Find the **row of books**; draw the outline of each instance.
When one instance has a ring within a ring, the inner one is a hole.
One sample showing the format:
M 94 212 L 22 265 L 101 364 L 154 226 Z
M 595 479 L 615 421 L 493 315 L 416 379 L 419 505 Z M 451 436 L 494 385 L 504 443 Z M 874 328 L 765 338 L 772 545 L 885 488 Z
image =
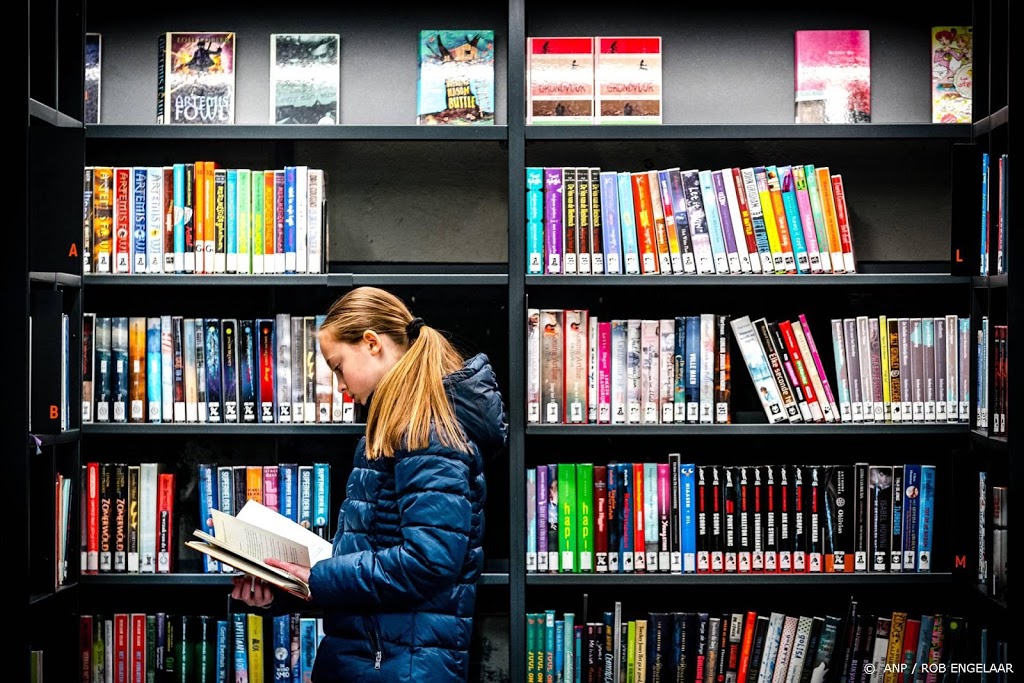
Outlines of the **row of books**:
M 527 125 L 554 124 L 559 125 L 574 124 L 641 123 L 660 124 L 662 120 L 662 38 L 658 36 L 553 36 L 527 38 Z
M 172 315 L 148 317 L 102 316 L 87 312 L 83 317 L 82 422 L 179 423 L 354 423 L 356 410 L 352 397 L 338 388 L 337 379 L 320 352 L 317 331 L 324 316 L 293 316 L 280 313 L 271 318 L 246 319 L 224 318 L 194 318 Z
M 54 541 L 54 586 L 63 586 L 68 578 L 69 527 L 71 522 L 71 502 L 74 479 L 58 472 L 54 481 L 54 506 L 55 510 Z
M 529 309 L 527 336 L 527 418 L 530 423 L 656 424 L 661 423 L 727 423 L 731 421 L 730 398 L 731 389 L 728 315 L 706 314 L 660 319 L 624 319 L 603 321 L 581 309 Z
M 555 463 L 526 468 L 527 521 L 527 570 L 540 572 L 679 573 L 807 572 L 812 573 L 877 572 L 930 572 L 933 546 L 936 466 L 919 464 L 885 465 L 862 462 L 846 465 L 699 465 L 683 462 L 679 453 L 672 453 L 665 462 Z
M 82 573 L 169 573 L 175 570 L 175 512 L 177 493 L 176 474 L 161 463 L 145 462 L 138 464 L 91 461 L 81 466 L 80 478 L 81 533 L 80 540 Z M 329 539 L 330 465 L 322 463 L 306 465 L 284 463 L 277 465 L 239 465 L 229 466 L 199 465 L 199 517 L 204 528 L 209 528 L 211 508 L 234 514 L 248 500 L 254 500 Z M 218 573 L 222 568 L 206 563 L 204 570 Z
M 738 346 L 770 423 L 806 421 L 807 411 L 815 422 L 820 411 L 826 422 L 945 423 L 968 422 L 970 401 L 970 320 L 953 314 L 933 317 L 861 316 L 831 319 L 832 341 L 836 372 L 836 392 L 832 387 L 801 313 L 799 328 L 794 321 L 790 326 L 800 342 L 798 329 L 807 333 L 807 344 L 777 346 L 764 317 L 753 321 L 747 315 L 730 320 Z
M 72 334 L 69 314 L 61 312 L 60 341 L 60 383 L 59 404 L 57 412 L 59 428 L 61 432 L 71 428 L 70 418 L 71 386 L 71 376 L 70 367 Z M 28 316 L 28 371 L 30 379 L 28 387 L 28 429 L 32 431 L 32 410 L 33 404 L 31 390 L 34 382 L 33 367 L 33 315 Z
M 1007 588 L 1009 551 L 1008 546 L 1008 486 L 988 486 L 988 472 L 981 470 L 978 477 L 979 489 L 978 544 L 978 582 L 981 589 L 989 595 L 1001 600 L 1006 598 Z M 990 527 L 991 533 L 987 531 Z
M 981 327 L 977 334 L 977 395 L 975 399 L 975 426 L 979 429 L 986 430 L 990 428 L 991 434 L 1005 437 L 1007 433 L 1008 375 L 1008 327 L 1004 324 L 999 325 L 991 324 L 988 316 L 982 316 Z
M 317 648 L 324 635 L 322 618 L 292 613 L 269 615 L 254 613 L 231 613 L 224 617 L 166 613 L 116 612 L 111 614 L 83 614 L 79 616 L 79 683 L 107 683 L 117 681 L 136 683 L 155 680 L 206 681 L 258 681 L 271 680 L 286 683 L 306 683 L 310 681 Z
M 295 463 L 283 463 L 275 465 L 219 465 L 204 463 L 198 465 L 200 529 L 209 535 L 214 535 L 213 509 L 230 516 L 237 514 L 248 501 L 254 501 L 326 539 L 330 539 L 330 465 L 325 463 L 302 465 Z M 235 571 L 231 567 L 224 565 L 204 554 L 204 571 L 211 573 Z
M 805 614 L 782 611 L 761 612 L 657 611 L 633 620 L 624 615 L 621 602 L 616 602 L 612 610 L 602 612 L 600 620 L 588 621 L 572 612 L 559 613 L 552 609 L 527 614 L 527 681 L 541 683 L 552 680 L 642 683 L 649 681 L 679 681 L 685 683 L 820 683 L 825 680 L 860 680 L 884 683 L 925 683 L 930 680 L 958 680 L 962 673 L 1004 674 L 1013 670 L 1005 655 L 1006 643 L 999 643 L 997 661 L 969 661 L 975 646 L 965 618 L 954 614 L 896 611 L 867 613 L 852 600 L 845 618 L 837 614 Z M 987 628 L 979 634 L 987 641 Z
M 326 270 L 328 223 L 325 171 L 300 165 L 271 170 L 222 168 L 212 161 L 198 161 L 161 166 L 91 166 L 84 168 L 83 187 L 84 216 L 83 227 L 84 272 L 129 274 L 154 273 L 320 273 Z
M 590 167 L 526 167 L 526 203 L 527 274 L 791 274 L 852 273 L 857 270 L 842 175 L 825 166 L 768 164 L 742 168 L 616 171 Z
M 1008 207 L 1009 197 L 1009 154 L 1000 154 L 995 160 L 995 171 L 993 175 L 993 160 L 988 152 L 982 152 L 981 216 L 980 275 L 985 276 L 992 274 L 999 275 L 1006 273 L 1007 224 L 1009 215 Z M 993 241 L 996 247 L 996 261 L 994 265 L 990 263 L 991 247 Z

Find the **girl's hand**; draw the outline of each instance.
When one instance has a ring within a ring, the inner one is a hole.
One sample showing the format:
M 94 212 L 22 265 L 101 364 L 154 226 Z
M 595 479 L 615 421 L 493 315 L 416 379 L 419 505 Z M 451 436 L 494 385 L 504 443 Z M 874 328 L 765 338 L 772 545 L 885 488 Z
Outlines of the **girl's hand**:
M 266 558 L 265 563 L 273 567 L 281 569 L 291 574 L 302 581 L 308 584 L 311 572 L 310 568 L 297 564 L 279 560 L 274 558 Z
M 266 608 L 272 603 L 274 596 L 270 584 L 256 577 L 247 575 L 233 576 L 233 588 L 230 594 L 232 598 L 239 600 L 252 607 Z

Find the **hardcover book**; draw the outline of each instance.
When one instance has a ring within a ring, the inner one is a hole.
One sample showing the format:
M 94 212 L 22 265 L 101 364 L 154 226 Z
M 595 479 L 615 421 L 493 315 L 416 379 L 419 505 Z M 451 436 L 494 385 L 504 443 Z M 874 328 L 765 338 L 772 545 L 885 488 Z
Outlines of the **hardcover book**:
M 100 124 L 101 71 L 102 43 L 101 33 L 85 33 L 85 63 L 83 124 Z
M 438 30 L 419 31 L 419 73 L 417 99 L 417 125 L 493 125 L 495 111 L 494 96 L 494 30 Z
M 795 34 L 795 83 L 796 123 L 871 123 L 870 55 L 868 30 L 797 30 Z
M 527 124 L 591 124 L 594 120 L 594 41 L 592 37 L 532 37 L 528 39 L 527 60 Z
M 159 43 L 157 124 L 234 124 L 234 97 L 235 83 L 234 62 L 235 34 L 231 32 L 170 32 L 159 35 Z
M 339 85 L 340 81 L 339 48 L 340 38 L 339 34 L 306 33 L 302 34 L 272 34 L 270 38 L 270 86 L 271 100 L 270 123 L 275 124 L 336 124 L 340 121 L 339 106 Z
M 971 26 L 939 26 L 931 28 L 932 68 L 931 72 L 932 116 L 932 123 L 972 123 L 972 91 L 973 73 L 972 44 L 973 34 Z
M 606 37 L 596 37 L 595 79 L 596 111 L 597 122 L 603 124 L 628 124 L 647 123 L 660 124 L 662 120 L 662 40 L 660 36 L 644 37 Z

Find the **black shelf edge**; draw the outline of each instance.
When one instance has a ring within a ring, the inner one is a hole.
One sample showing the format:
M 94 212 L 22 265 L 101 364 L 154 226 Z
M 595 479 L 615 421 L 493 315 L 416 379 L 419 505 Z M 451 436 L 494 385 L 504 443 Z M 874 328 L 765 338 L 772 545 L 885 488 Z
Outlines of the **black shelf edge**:
M 977 429 L 972 429 L 971 434 L 972 438 L 975 443 L 990 447 L 996 450 L 1006 451 L 1008 447 L 1008 442 L 1007 437 L 990 435 L 984 431 Z
M 80 439 L 81 433 L 81 429 L 73 429 L 53 434 L 38 434 L 32 433 L 29 437 L 29 445 L 33 445 L 33 436 L 39 439 L 39 446 L 49 446 L 59 444 L 73 443 Z
M 73 589 L 77 586 L 77 582 L 70 581 L 60 586 L 56 587 L 53 591 L 41 593 L 34 593 L 29 595 L 29 606 L 35 606 L 66 595 L 70 595 Z
M 1006 105 L 989 115 L 981 119 L 973 124 L 973 134 L 976 136 L 983 136 L 1007 124 L 1008 122 L 1008 105 Z
M 97 124 L 85 127 L 86 138 L 95 140 L 114 139 L 203 139 L 273 141 L 319 140 L 323 141 L 340 140 L 393 141 L 397 140 L 422 141 L 499 141 L 508 139 L 508 126 L 463 126 L 373 125 L 347 124 L 327 126 L 306 125 L 118 125 Z
M 50 125 L 55 127 L 68 128 L 80 128 L 84 126 L 82 122 L 34 99 L 29 98 L 29 122 L 36 120 Z
M 898 424 L 856 424 L 852 423 L 838 424 L 758 424 L 656 424 L 646 425 L 570 424 L 531 424 L 526 427 L 526 435 L 577 435 L 602 436 L 683 435 L 805 435 L 814 434 L 843 435 L 864 434 L 868 435 L 925 434 L 966 434 L 969 430 L 968 425 L 959 423 L 939 424 L 918 423 Z
M 117 587 L 140 586 L 230 586 L 233 578 L 238 573 L 166 573 L 142 574 L 110 573 L 108 574 L 83 574 L 79 579 L 79 584 L 86 586 L 112 586 Z M 508 574 L 501 572 L 483 572 L 479 578 L 478 585 L 508 585 Z
M 1008 275 L 1004 273 L 1004 274 L 989 276 L 988 283 L 989 288 L 1006 288 L 1008 285 Z
M 351 275 L 352 286 L 374 285 L 379 286 L 408 285 L 422 285 L 489 286 L 506 286 L 508 282 L 508 274 L 485 274 L 463 273 L 438 274 L 402 273 L 391 273 L 361 274 L 357 273 Z
M 574 126 L 536 125 L 524 127 L 526 140 L 609 140 L 726 139 L 908 139 L 932 139 L 967 140 L 971 138 L 972 130 L 971 124 L 895 123 L 891 124 L 673 124 L 651 125 L 580 125 Z
M 590 585 L 640 586 L 645 585 L 869 585 L 944 585 L 953 583 L 952 573 L 932 572 L 928 573 L 790 573 L 776 574 L 754 573 L 688 574 L 651 574 L 631 573 L 551 574 L 531 573 L 526 576 L 527 585 L 537 586 Z
M 974 584 L 974 593 L 979 600 L 988 607 L 998 612 L 1008 613 L 1009 609 L 1008 602 L 989 594 L 986 588 L 979 584 Z
M 29 278 L 31 282 L 60 285 L 70 287 L 80 287 L 82 282 L 82 277 L 79 275 L 61 272 L 47 271 L 29 271 Z
M 961 276 L 944 273 L 878 273 L 870 274 L 761 275 L 757 274 L 717 275 L 527 275 L 524 280 L 529 287 L 615 286 L 819 286 L 859 286 L 890 285 L 907 286 L 962 285 L 971 281 L 970 276 Z
M 239 274 L 133 274 L 104 274 L 91 273 L 84 275 L 85 283 L 90 286 L 244 286 L 327 286 L 330 275 L 325 274 L 267 274 L 261 275 Z
M 365 424 L 335 423 L 326 424 L 248 423 L 212 424 L 207 423 L 87 423 L 82 426 L 82 434 L 181 435 L 251 435 L 255 436 L 315 434 L 319 435 L 334 434 L 362 435 L 365 431 Z

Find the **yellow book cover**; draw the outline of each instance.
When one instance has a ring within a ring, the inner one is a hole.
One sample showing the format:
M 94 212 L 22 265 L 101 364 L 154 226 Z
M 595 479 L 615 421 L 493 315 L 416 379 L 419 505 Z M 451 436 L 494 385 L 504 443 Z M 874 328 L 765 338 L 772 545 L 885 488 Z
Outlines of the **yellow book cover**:
M 972 26 L 935 26 L 931 30 L 932 67 L 931 71 L 932 123 L 972 123 L 973 43 Z
M 890 354 L 887 316 L 881 314 L 878 319 L 879 321 L 879 338 L 882 344 L 880 356 L 881 362 L 881 375 L 883 395 L 884 413 L 885 422 L 892 422 L 891 398 Z
M 776 223 L 780 248 L 783 256 L 783 265 L 787 273 L 793 273 L 797 272 L 794 256 L 794 251 L 790 232 L 790 228 L 786 213 L 782 195 L 782 187 L 777 166 L 765 166 L 766 176 L 771 204 Z
M 774 269 L 776 273 L 785 273 L 786 271 L 776 218 L 766 172 L 764 167 L 756 167 L 754 171 L 761 208 Z
M 203 264 L 203 273 L 215 273 L 215 257 L 216 229 L 215 208 L 216 204 L 215 187 L 215 179 L 216 163 L 212 161 L 204 161 L 203 190 L 203 203 L 205 230 L 203 247 L 204 251 Z
M 889 635 L 884 665 L 883 683 L 896 683 L 900 675 L 898 666 L 903 662 L 904 636 L 908 614 L 904 612 L 892 612 Z
M 253 274 L 261 274 L 265 271 L 264 256 L 265 251 L 264 240 L 264 171 L 254 169 L 251 173 L 251 190 L 252 194 L 251 205 L 251 216 L 249 228 L 251 238 L 252 270 Z
M 256 465 L 246 466 L 246 496 L 247 500 L 254 500 L 262 504 L 263 502 L 263 470 L 262 466 Z
M 264 681 L 264 651 L 263 616 L 249 613 L 247 617 L 247 627 L 246 631 L 248 652 L 248 676 L 250 681 Z

